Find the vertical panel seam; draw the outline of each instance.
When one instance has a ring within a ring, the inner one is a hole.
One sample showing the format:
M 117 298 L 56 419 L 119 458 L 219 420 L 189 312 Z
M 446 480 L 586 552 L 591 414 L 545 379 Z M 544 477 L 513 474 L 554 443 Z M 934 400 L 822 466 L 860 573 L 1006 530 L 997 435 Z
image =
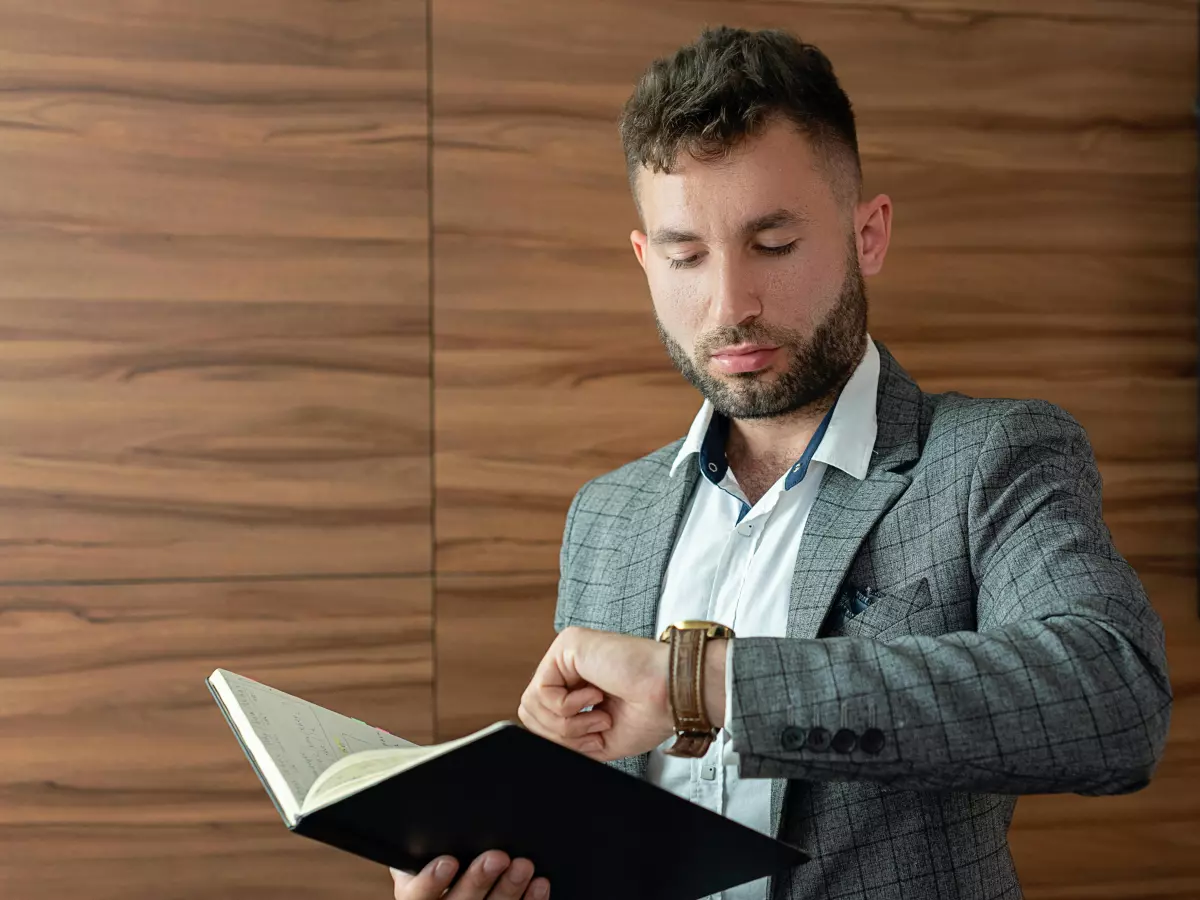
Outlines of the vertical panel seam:
M 429 393 L 428 408 L 429 448 L 430 579 L 431 647 L 431 694 L 432 732 L 435 740 L 441 739 L 438 681 L 437 563 L 436 502 L 436 444 L 435 317 L 434 188 L 433 170 L 434 162 L 433 51 L 433 0 L 425 0 L 425 18 L 427 145 L 426 171 L 427 185 L 427 267 L 428 313 Z

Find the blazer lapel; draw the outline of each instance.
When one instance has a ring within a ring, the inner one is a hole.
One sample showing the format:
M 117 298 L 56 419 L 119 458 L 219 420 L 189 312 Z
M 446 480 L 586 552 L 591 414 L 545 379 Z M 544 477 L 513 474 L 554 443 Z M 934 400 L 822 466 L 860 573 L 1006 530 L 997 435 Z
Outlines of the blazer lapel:
M 882 344 L 876 343 L 880 354 L 880 372 L 877 396 L 877 435 L 872 461 L 865 478 L 860 481 L 837 468 L 828 467 L 806 523 L 795 564 L 791 586 L 787 634 L 788 638 L 816 638 L 847 572 L 867 535 L 912 481 L 900 472 L 919 458 L 919 431 L 922 396 L 920 389 Z M 772 820 L 778 835 L 787 780 L 775 779 L 772 786 Z
M 698 471 L 695 465 L 683 465 L 674 477 L 665 474 L 654 491 L 649 485 L 639 498 L 642 502 L 630 511 L 626 535 L 618 554 L 619 563 L 615 579 L 619 599 L 619 622 L 614 622 L 612 630 L 640 637 L 653 638 L 662 586 L 673 547 L 689 501 L 698 479 Z

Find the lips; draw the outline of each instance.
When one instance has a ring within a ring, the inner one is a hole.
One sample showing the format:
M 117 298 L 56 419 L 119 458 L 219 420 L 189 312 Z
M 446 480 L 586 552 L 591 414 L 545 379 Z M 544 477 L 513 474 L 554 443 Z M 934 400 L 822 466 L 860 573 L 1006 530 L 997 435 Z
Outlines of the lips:
M 779 348 L 752 344 L 742 344 L 723 348 L 712 355 L 711 360 L 722 371 L 728 373 L 746 373 L 761 370 L 769 364 Z

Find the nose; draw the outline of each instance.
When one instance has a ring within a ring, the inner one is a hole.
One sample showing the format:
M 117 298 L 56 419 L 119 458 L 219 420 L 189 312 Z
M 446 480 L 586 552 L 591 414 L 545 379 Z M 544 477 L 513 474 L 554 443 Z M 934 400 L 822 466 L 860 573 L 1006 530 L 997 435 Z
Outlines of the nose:
M 759 293 L 750 268 L 733 254 L 720 254 L 709 269 L 712 280 L 710 288 L 710 316 L 712 326 L 730 326 L 739 325 L 761 314 L 762 310 Z

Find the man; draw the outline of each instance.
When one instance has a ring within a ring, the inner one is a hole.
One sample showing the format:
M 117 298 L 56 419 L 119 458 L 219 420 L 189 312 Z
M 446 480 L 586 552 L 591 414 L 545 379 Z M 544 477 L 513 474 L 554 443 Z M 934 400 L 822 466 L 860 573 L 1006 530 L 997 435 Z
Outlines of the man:
M 1048 403 L 925 394 L 868 330 L 864 276 L 880 272 L 891 236 L 892 204 L 885 195 L 863 200 L 853 112 L 824 55 L 784 33 L 721 29 L 649 68 L 625 108 L 621 126 L 632 186 L 644 229 L 632 234 L 633 249 L 646 274 L 662 340 L 678 368 L 706 399 L 686 438 L 586 484 L 570 504 L 562 549 L 556 638 L 522 698 L 519 717 L 528 728 L 809 851 L 813 859 L 770 885 L 765 879 L 725 892 L 724 898 L 1016 898 L 1022 895 L 1006 839 L 1018 793 L 1117 794 L 1145 787 L 1163 751 L 1171 702 L 1161 625 L 1132 569 L 1115 550 L 1101 514 L 1101 482 L 1086 434 L 1069 415 Z M 532 862 L 491 853 L 450 893 L 453 900 L 541 895 Z M 396 897 L 436 897 L 424 876 L 397 876 Z M 511 883 L 484 876 L 483 861 L 519 876 Z M 703 628 L 668 627 L 680 620 L 704 620 Z

